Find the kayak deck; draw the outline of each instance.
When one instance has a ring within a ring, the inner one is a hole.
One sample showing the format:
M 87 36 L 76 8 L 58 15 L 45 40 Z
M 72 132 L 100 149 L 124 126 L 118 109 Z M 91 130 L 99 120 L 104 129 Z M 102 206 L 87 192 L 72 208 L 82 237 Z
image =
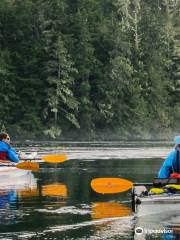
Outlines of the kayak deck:
M 1 165 L 0 170 L 0 174 L 4 173 L 4 172 L 8 173 L 6 172 L 13 172 L 18 170 L 14 167 L 12 166 L 8 167 L 10 166 L 4 166 L 2 167 Z
M 16 168 L 16 164 L 12 165 L 14 164 L 9 165 L 9 163 L 5 163 L 2 165 L 1 163 L 0 168 L 0 187 L 2 182 L 3 183 L 3 185 L 7 178 L 9 179 L 12 178 L 16 179 L 14 178 L 27 174 L 27 172 L 29 172 L 28 170 L 24 170 Z
M 172 201 L 164 202 L 166 201 L 150 202 L 142 202 L 141 204 L 137 205 L 135 214 L 137 217 L 141 217 L 154 216 L 152 215 L 157 216 L 157 214 L 168 215 L 168 214 L 172 216 L 175 215 L 179 214 L 178 210 L 180 209 L 180 197 L 179 195 L 179 200 Z
M 132 207 L 134 211 L 136 216 L 143 216 L 152 215 L 160 213 L 169 213 L 173 214 L 177 213 L 178 209 L 180 209 L 180 191 L 178 190 L 177 189 L 176 193 L 166 192 L 159 194 L 153 194 L 149 193 L 145 186 L 136 186 L 138 187 L 134 187 L 133 191 L 133 195 L 132 195 L 134 198 L 132 202 Z
M 164 193 L 166 194 L 156 195 L 152 195 L 145 197 L 139 197 L 139 201 L 140 199 L 141 203 L 146 204 L 153 203 L 151 204 L 158 203 L 164 203 L 168 204 L 169 203 L 173 203 L 177 202 L 180 203 L 180 194 L 172 194 Z

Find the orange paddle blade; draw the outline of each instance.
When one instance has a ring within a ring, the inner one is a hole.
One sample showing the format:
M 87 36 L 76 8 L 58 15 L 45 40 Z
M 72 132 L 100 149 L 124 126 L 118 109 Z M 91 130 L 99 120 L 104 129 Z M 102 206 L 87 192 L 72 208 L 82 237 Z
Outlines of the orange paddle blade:
M 42 156 L 42 160 L 43 160 L 50 163 L 58 163 L 66 161 L 68 158 L 65 154 L 50 154 L 52 155 L 48 155 Z
M 96 178 L 91 181 L 91 187 L 95 192 L 105 194 L 110 194 L 123 192 L 128 190 L 133 187 L 133 183 L 130 181 L 125 179 L 117 178 Z
M 93 219 L 100 219 L 107 218 L 122 217 L 129 216 L 132 212 L 131 208 L 130 208 L 125 205 L 121 203 L 113 202 L 96 202 L 98 203 L 93 203 L 92 208 L 92 215 L 91 215 Z
M 20 169 L 27 170 L 38 171 L 39 169 L 39 164 L 34 162 L 30 162 L 26 161 L 27 162 L 22 162 L 15 165 L 17 169 L 18 168 Z

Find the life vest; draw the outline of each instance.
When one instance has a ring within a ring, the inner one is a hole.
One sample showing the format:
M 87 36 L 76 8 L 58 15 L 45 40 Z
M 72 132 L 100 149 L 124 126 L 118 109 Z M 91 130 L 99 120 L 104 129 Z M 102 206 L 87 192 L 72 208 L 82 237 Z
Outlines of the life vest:
M 5 152 L 0 152 L 0 160 L 7 160 L 8 158 L 7 153 Z
M 180 173 L 172 173 L 170 176 L 170 178 L 176 178 L 180 179 Z
M 180 151 L 178 150 L 177 149 L 176 159 L 177 169 L 177 173 L 179 173 L 180 175 Z
M 176 172 L 174 172 L 170 174 L 170 178 L 176 178 L 180 179 L 180 154 L 179 150 L 177 150 L 176 159 L 176 163 L 177 169 L 176 167 Z

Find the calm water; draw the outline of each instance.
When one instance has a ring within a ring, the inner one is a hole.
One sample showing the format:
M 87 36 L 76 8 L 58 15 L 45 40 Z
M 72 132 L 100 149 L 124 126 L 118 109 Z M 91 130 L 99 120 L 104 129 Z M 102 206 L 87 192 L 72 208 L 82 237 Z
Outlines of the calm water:
M 157 172 L 165 156 L 172 147 L 168 143 L 150 142 L 143 143 L 141 142 L 122 143 L 124 142 L 88 143 L 61 143 L 57 142 L 49 143 L 48 142 L 34 143 L 27 141 L 24 145 L 16 143 L 17 148 L 27 152 L 38 151 L 39 156 L 55 152 L 65 152 L 69 156 L 69 160 L 60 164 L 50 164 L 40 161 L 40 171 L 33 173 L 19 170 L 13 173 L 9 174 L 0 175 L 0 239 L 98 239 L 180 239 L 178 233 L 180 230 L 180 211 L 178 208 L 176 216 L 168 216 L 158 215 L 154 218 L 142 222 L 138 219 L 134 217 L 131 211 L 131 199 L 130 192 L 110 195 L 101 195 L 92 191 L 90 187 L 90 183 L 93 178 L 100 177 L 120 177 L 129 179 L 135 182 L 150 182 Z M 153 233 L 149 233 L 139 236 L 133 233 L 136 227 L 141 227 L 147 230 L 158 230 L 170 227 L 173 230 L 171 234 Z

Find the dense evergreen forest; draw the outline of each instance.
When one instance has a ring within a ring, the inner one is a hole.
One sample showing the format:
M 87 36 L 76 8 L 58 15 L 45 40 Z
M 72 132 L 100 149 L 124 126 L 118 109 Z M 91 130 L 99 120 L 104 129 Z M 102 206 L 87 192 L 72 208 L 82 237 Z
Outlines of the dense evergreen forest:
M 178 133 L 180 120 L 180 0 L 31 0 L 0 0 L 0 7 L 0 128 L 5 129 L 15 136 L 23 136 L 27 138 L 40 136 L 64 139 L 95 139 L 154 138 L 158 137 L 163 138 Z

